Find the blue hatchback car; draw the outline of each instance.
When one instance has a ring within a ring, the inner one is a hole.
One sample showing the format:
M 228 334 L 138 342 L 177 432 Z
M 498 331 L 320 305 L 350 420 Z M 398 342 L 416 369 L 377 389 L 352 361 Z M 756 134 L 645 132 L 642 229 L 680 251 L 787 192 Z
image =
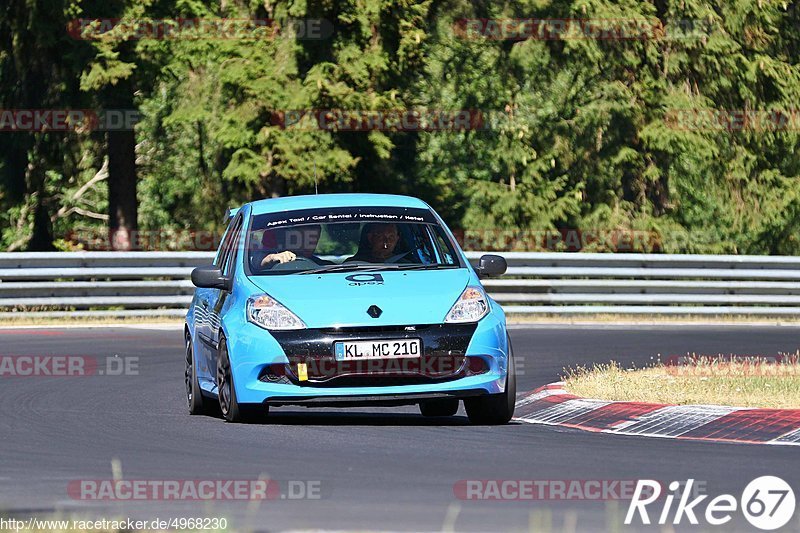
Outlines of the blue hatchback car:
M 419 405 L 424 416 L 454 416 L 461 400 L 472 424 L 504 424 L 512 418 L 515 402 L 514 362 L 503 309 L 484 292 L 479 277 L 503 275 L 507 264 L 502 256 L 484 255 L 476 267 L 471 266 L 446 225 L 429 205 L 413 197 L 371 194 L 333 194 L 260 200 L 230 211 L 230 221 L 213 264 L 191 272 L 196 291 L 186 318 L 185 384 L 190 414 L 201 414 L 219 410 L 227 421 L 234 422 L 264 418 L 272 407 L 295 405 L 324 407 Z

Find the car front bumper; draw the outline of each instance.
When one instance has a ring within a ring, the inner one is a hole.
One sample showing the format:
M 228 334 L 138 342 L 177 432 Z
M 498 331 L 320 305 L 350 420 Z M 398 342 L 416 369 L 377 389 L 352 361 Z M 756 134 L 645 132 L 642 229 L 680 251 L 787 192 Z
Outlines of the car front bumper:
M 504 315 L 492 312 L 476 324 L 465 325 L 447 324 L 369 328 L 313 329 L 271 333 L 248 322 L 242 322 L 232 331 L 226 331 L 237 399 L 245 404 L 328 406 L 379 405 L 400 405 L 441 398 L 459 398 L 504 392 L 507 369 L 508 346 Z M 315 375 L 312 370 L 309 380 L 299 381 L 297 377 L 297 363 L 308 362 L 308 368 L 318 368 L 319 362 L 333 361 L 333 342 L 348 340 L 391 339 L 397 338 L 421 338 L 423 345 L 423 357 L 433 361 L 482 362 L 481 372 L 473 373 L 462 366 L 443 373 L 401 374 L 384 375 L 379 370 L 368 375 Z M 264 379 L 274 368 L 286 368 L 286 376 L 280 379 Z

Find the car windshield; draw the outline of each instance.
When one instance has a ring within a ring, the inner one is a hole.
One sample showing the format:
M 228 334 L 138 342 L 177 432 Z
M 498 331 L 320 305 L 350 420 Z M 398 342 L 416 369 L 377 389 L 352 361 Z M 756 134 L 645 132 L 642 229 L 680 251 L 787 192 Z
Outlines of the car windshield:
M 247 268 L 250 275 L 306 274 L 363 270 L 413 270 L 461 267 L 452 244 L 445 231 L 430 211 L 424 209 L 363 207 L 307 210 L 253 215 L 247 241 Z

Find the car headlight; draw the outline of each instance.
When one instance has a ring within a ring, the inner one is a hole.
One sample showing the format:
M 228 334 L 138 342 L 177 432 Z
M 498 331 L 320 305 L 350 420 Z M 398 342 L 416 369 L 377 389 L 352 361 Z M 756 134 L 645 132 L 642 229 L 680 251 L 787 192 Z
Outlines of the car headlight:
M 452 307 L 445 318 L 445 323 L 463 323 L 476 322 L 488 314 L 489 310 L 488 298 L 482 288 L 473 286 L 468 286 L 462 293 L 459 298 Z
M 306 326 L 301 319 L 280 303 L 267 294 L 249 298 L 247 305 L 247 317 L 249 321 L 263 328 L 270 330 L 286 330 L 305 329 Z

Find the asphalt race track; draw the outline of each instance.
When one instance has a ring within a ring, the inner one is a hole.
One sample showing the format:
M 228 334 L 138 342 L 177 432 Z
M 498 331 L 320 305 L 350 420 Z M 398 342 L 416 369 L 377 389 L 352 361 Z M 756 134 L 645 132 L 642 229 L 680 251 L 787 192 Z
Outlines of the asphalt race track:
M 457 499 L 452 488 L 460 480 L 630 480 L 650 478 L 667 482 L 692 478 L 704 484 L 707 493 L 740 495 L 747 482 L 762 475 L 778 475 L 800 491 L 800 451 L 793 447 L 708 443 L 598 434 L 518 423 L 500 427 L 470 427 L 463 413 L 449 419 L 423 419 L 415 407 L 345 410 L 292 407 L 274 409 L 266 425 L 232 425 L 212 417 L 191 417 L 185 413 L 182 334 L 178 328 L 151 329 L 139 328 L 45 329 L 0 330 L 0 356 L 55 355 L 138 358 L 138 369 L 126 375 L 0 377 L 0 514 L 22 517 L 55 511 L 62 516 L 109 516 L 169 519 L 179 517 L 226 516 L 231 527 L 263 531 L 287 529 L 430 530 L 551 530 L 556 531 L 635 530 L 622 525 L 627 501 L 472 501 Z M 615 359 L 624 364 L 645 364 L 655 357 L 695 352 L 775 355 L 800 349 L 800 330 L 792 327 L 697 326 L 617 327 L 539 326 L 514 328 L 511 333 L 518 364 L 520 394 L 557 379 L 563 367 Z M 309 481 L 319 487 L 319 499 L 275 499 L 254 503 L 231 501 L 194 502 L 156 501 L 94 502 L 76 498 L 68 492 L 69 481 L 112 478 L 115 459 L 124 479 L 254 479 L 262 475 L 280 481 L 283 491 L 290 481 Z M 800 530 L 797 514 L 785 529 Z M 734 530 L 730 523 L 716 530 Z M 741 520 L 735 529 L 747 529 Z

